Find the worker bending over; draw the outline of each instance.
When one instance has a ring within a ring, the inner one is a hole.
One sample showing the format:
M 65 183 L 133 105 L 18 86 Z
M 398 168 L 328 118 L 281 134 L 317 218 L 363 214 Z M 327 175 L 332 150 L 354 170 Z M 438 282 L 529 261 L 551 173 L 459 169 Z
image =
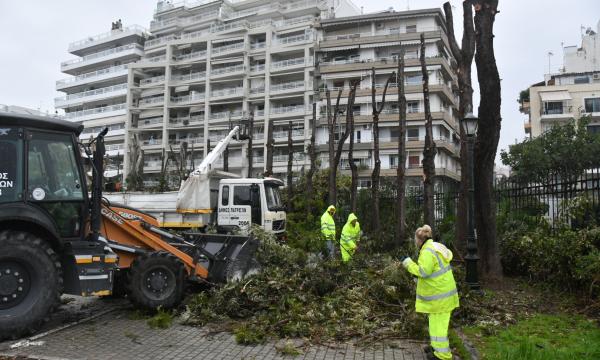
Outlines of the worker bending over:
M 355 214 L 351 213 L 349 216 L 347 221 L 342 230 L 340 241 L 340 249 L 342 257 L 342 261 L 346 263 L 351 259 L 354 254 L 360 239 L 360 234 L 361 230 Z
M 453 255 L 443 244 L 432 241 L 432 231 L 430 226 L 425 225 L 415 231 L 415 245 L 420 249 L 417 264 L 409 257 L 403 257 L 402 262 L 403 266 L 412 274 L 417 276 L 416 305 L 416 312 L 427 313 L 429 318 L 429 331 L 433 356 L 430 351 L 427 356 L 431 359 L 452 359 L 448 336 L 448 328 L 452 310 L 459 306 L 459 300 L 456 285 L 450 265 Z
M 335 222 L 333 216 L 336 211 L 335 205 L 330 205 L 327 209 L 325 213 L 321 217 L 321 232 L 322 236 L 325 241 L 326 253 L 327 251 L 326 257 L 332 257 L 334 249 L 334 243 L 336 236 L 336 227 Z

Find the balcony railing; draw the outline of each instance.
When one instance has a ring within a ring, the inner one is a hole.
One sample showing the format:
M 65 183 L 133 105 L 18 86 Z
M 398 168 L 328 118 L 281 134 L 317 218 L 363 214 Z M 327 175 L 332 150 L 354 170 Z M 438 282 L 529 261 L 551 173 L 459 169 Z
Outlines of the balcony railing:
M 71 65 L 81 63 L 95 59 L 104 57 L 126 51 L 136 49 L 143 50 L 142 46 L 138 44 L 129 44 L 123 46 L 117 47 L 84 56 L 79 58 L 66 61 L 61 63 L 61 67 L 65 67 Z
M 79 82 L 88 82 L 93 81 L 103 76 L 111 74 L 122 75 L 117 73 L 124 73 L 126 76 L 127 72 L 128 64 L 124 64 L 103 69 L 88 73 L 83 74 L 73 77 L 65 79 L 59 80 L 56 82 L 57 88 L 65 85 L 72 84 Z
M 229 118 L 230 115 L 232 119 L 233 118 L 236 117 L 240 117 L 244 115 L 244 112 L 241 110 L 230 111 L 221 112 L 217 112 L 211 113 L 210 118 L 212 120 L 221 119 L 225 119 Z
M 287 162 L 288 160 L 288 155 L 286 154 L 279 154 L 277 155 L 273 155 L 273 162 Z M 293 161 L 302 161 L 306 158 L 304 153 L 293 153 Z
M 173 80 L 182 82 L 189 81 L 194 81 L 198 80 L 201 81 L 206 79 L 206 72 L 204 71 L 202 72 L 196 72 L 194 73 L 177 75 L 173 76 Z
M 91 115 L 98 114 L 106 113 L 115 111 L 124 110 L 126 109 L 126 104 L 122 103 L 124 104 L 119 104 L 91 109 L 83 110 L 74 112 L 70 112 L 65 114 L 65 118 L 70 119 Z
M 245 47 L 245 43 L 244 42 L 240 42 L 238 43 L 232 44 L 224 46 L 216 47 L 215 46 L 212 50 L 212 54 L 215 55 L 244 48 Z
M 304 17 L 290 18 L 292 19 L 281 20 L 273 22 L 273 26 L 277 27 L 276 28 L 289 26 L 299 24 L 299 23 L 310 22 L 314 21 L 315 18 L 312 16 L 302 16 Z
M 265 70 L 265 64 L 257 64 L 255 65 L 251 65 L 250 70 L 252 72 L 260 72 Z
M 129 33 L 140 33 L 140 35 L 146 32 L 146 29 L 140 26 L 136 25 L 132 25 L 121 29 L 103 33 L 70 43 L 68 47 L 69 51 L 93 45 L 95 43 L 114 37 Z
M 415 33 L 417 34 L 423 32 L 439 31 L 441 28 L 437 26 L 432 27 L 419 27 L 414 31 L 411 29 L 408 30 L 404 29 L 388 29 L 377 31 L 373 34 L 372 32 L 356 33 L 347 34 L 339 35 L 335 35 L 325 36 L 323 39 L 327 41 L 332 40 L 345 40 L 350 39 L 370 37 L 375 36 L 390 35 L 394 35 L 410 33 Z
M 277 139 L 286 138 L 288 137 L 288 133 L 287 129 L 282 131 L 274 131 L 273 136 L 273 138 Z M 292 137 L 303 137 L 304 135 L 304 129 L 293 129 L 292 132 Z
M 163 122 L 163 118 L 164 117 L 160 116 L 158 117 L 146 118 L 138 120 L 138 128 L 151 127 L 155 125 L 162 124 Z
M 140 99 L 139 104 L 140 107 L 144 106 L 145 107 L 151 106 L 157 104 L 161 103 L 160 104 L 164 103 L 164 96 L 155 96 L 157 97 L 146 98 Z
M 165 76 L 163 75 L 159 75 L 161 76 L 157 76 L 145 79 L 140 80 L 140 85 L 148 85 L 162 82 L 165 80 Z
M 146 139 L 141 141 L 142 146 L 158 146 L 162 145 L 162 138 L 157 138 L 159 139 Z
M 217 75 L 225 74 L 244 71 L 244 65 L 237 65 L 235 66 L 230 66 L 221 68 L 213 69 L 212 69 L 210 73 L 212 76 Z
M 271 64 L 271 70 L 273 70 L 290 67 L 296 66 L 300 65 L 311 64 L 313 63 L 313 59 L 314 58 L 310 57 L 308 59 L 302 58 L 297 58 L 279 61 L 273 62 Z
M 147 58 L 143 58 L 138 62 L 143 63 L 147 63 L 145 62 L 154 63 L 159 62 L 166 61 L 166 55 L 158 55 L 160 56 L 156 56 Z
M 197 93 L 199 94 L 188 95 L 176 97 L 172 96 L 171 98 L 171 102 L 177 105 L 200 101 L 204 101 L 205 99 L 205 94 L 203 93 Z
M 232 96 L 240 96 L 244 94 L 244 88 L 242 87 L 239 87 L 235 88 L 228 88 L 216 90 L 212 90 L 210 96 L 211 98 L 215 97 Z
M 266 42 L 255 42 L 257 43 L 252 43 L 251 42 L 250 47 L 252 50 L 264 48 L 266 47 Z
M 178 55 L 175 58 L 176 61 L 183 61 L 204 58 L 208 55 L 206 50 L 200 50 L 202 51 L 197 51 L 186 54 Z
M 174 35 L 170 35 L 168 36 L 160 37 L 155 39 L 149 40 L 146 41 L 144 47 L 146 49 L 164 44 L 170 41 L 178 39 L 179 38 Z
M 367 158 L 356 158 L 358 159 L 354 159 L 354 164 L 355 163 L 357 167 L 370 168 L 371 160 Z M 343 170 L 350 170 L 350 164 L 348 159 L 341 159 L 340 163 L 339 167 Z
M 66 95 L 68 96 L 58 97 L 54 99 L 57 105 L 66 101 L 90 97 L 102 94 L 107 94 L 116 92 L 127 89 L 127 84 L 126 83 L 117 85 L 97 89 Z
M 203 144 L 204 142 L 204 138 L 202 137 L 186 137 L 188 138 L 171 139 L 169 140 L 169 144 L 174 145 L 179 145 L 184 142 L 188 142 L 188 145 L 195 144 Z
M 262 87 L 258 87 L 250 88 L 250 94 L 263 94 L 265 92 L 265 88 L 263 85 Z
M 279 37 L 274 40 L 275 45 L 286 45 L 295 43 L 304 42 L 312 40 L 312 36 L 308 34 L 301 34 L 299 35 L 283 37 Z
M 305 87 L 305 82 L 303 81 L 294 81 L 296 82 L 291 82 L 272 85 L 270 88 L 272 93 L 273 92 L 278 92 L 292 90 L 303 88 Z
M 240 29 L 247 29 L 248 27 L 248 22 L 246 21 L 236 21 L 238 22 L 234 22 L 226 24 L 221 24 L 219 25 L 215 24 L 211 24 L 211 28 L 210 29 L 211 33 L 216 33 L 233 30 Z
M 170 125 L 175 127 L 180 126 L 187 126 L 197 124 L 202 124 L 204 121 L 204 116 L 203 114 L 201 115 L 197 115 L 186 117 L 171 118 L 169 121 Z
M 285 106 L 275 107 L 271 109 L 271 114 L 283 114 L 293 112 L 302 112 L 306 111 L 304 105 L 294 105 L 292 106 Z
M 299 9 L 312 7 L 327 6 L 325 2 L 322 0 L 299 0 L 301 1 L 296 1 L 287 3 L 285 6 L 285 10 L 289 11 Z
M 254 112 L 254 116 L 257 117 L 263 117 L 265 114 L 264 108 L 263 110 L 255 110 Z

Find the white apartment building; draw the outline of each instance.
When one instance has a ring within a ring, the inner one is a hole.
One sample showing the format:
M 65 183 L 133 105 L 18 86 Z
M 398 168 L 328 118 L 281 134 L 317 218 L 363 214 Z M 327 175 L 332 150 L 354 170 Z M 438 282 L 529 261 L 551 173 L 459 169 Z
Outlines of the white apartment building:
M 351 82 L 360 81 L 353 110 L 355 117 L 355 133 L 354 160 L 358 166 L 362 186 L 368 186 L 374 162 L 372 136 L 372 127 L 371 68 L 376 68 L 376 83 L 378 105 L 382 100 L 382 93 L 386 80 L 398 68 L 398 58 L 402 47 L 405 53 L 405 88 L 407 103 L 406 165 L 408 186 L 420 186 L 422 179 L 422 162 L 425 134 L 425 119 L 421 68 L 419 59 L 421 32 L 425 35 L 425 53 L 430 85 L 430 107 L 433 119 L 433 136 L 438 150 L 435 159 L 437 181 L 460 181 L 458 123 L 456 116 L 458 101 L 456 94 L 457 78 L 451 67 L 451 59 L 443 15 L 440 9 L 425 9 L 399 12 L 388 11 L 380 13 L 322 20 L 320 24 L 318 52 L 318 63 L 321 80 L 321 114 L 317 137 L 322 164 L 328 167 L 328 135 L 325 111 L 326 100 L 323 87 L 330 89 L 333 107 L 338 90 L 343 90 L 341 103 L 344 111 Z M 395 176 L 398 163 L 397 149 L 399 130 L 398 88 L 396 79 L 391 83 L 386 96 L 386 102 L 380 117 L 379 132 L 381 168 L 381 176 Z M 348 157 L 345 153 L 342 158 L 342 170 L 349 170 Z M 345 129 L 345 114 L 335 136 Z
M 123 27 L 120 20 L 112 24 L 111 31 L 82 39 L 69 44 L 68 51 L 77 57 L 61 63 L 61 71 L 70 77 L 56 81 L 56 89 L 65 95 L 55 98 L 55 108 L 64 110 L 66 119 L 75 122 L 82 123 L 85 127 L 80 137 L 84 140 L 96 135 L 105 127 L 109 128 L 106 138 L 106 146 L 107 154 L 110 159 L 109 168 L 121 165 L 125 150 L 124 143 L 127 108 L 126 104 L 128 67 L 142 57 L 144 41 L 148 34 L 144 28 L 137 26 Z
M 539 136 L 553 126 L 566 123 L 585 115 L 592 118 L 587 130 L 600 134 L 600 66 L 599 59 L 600 43 L 598 34 L 594 31 L 588 29 L 582 39 L 581 47 L 568 46 L 564 48 L 564 65 L 559 73 L 545 75 L 545 81 L 532 85 L 529 89 L 529 101 L 523 101 L 521 105 L 521 111 L 529 116 L 525 124 L 525 131 L 533 137 Z M 600 21 L 598 25 L 600 32 Z
M 161 169 L 163 151 L 179 153 L 182 142 L 194 147 L 192 162 L 197 165 L 205 154 L 210 142 L 213 146 L 228 133 L 230 121 L 234 124 L 248 118 L 250 111 L 254 113 L 253 174 L 247 174 L 247 148 L 242 144 L 234 143 L 229 146 L 229 171 L 255 176 L 264 173 L 266 148 L 264 135 L 269 123 L 273 123 L 275 141 L 273 170 L 276 175 L 285 174 L 287 165 L 287 131 L 289 122 L 293 123 L 294 172 L 309 164 L 304 155 L 305 147 L 310 136 L 309 126 L 314 98 L 315 76 L 314 60 L 317 35 L 315 25 L 319 18 L 357 14 L 358 10 L 348 0 L 315 0 L 273 1 L 265 0 L 223 1 L 219 0 L 175 3 L 159 1 L 150 28 L 152 36 L 144 45 L 144 58 L 129 67 L 126 147 L 133 141 L 139 143 L 144 154 L 144 177 L 146 185 L 155 185 Z M 125 157 L 125 170 L 131 160 Z M 215 167 L 222 168 L 222 159 Z

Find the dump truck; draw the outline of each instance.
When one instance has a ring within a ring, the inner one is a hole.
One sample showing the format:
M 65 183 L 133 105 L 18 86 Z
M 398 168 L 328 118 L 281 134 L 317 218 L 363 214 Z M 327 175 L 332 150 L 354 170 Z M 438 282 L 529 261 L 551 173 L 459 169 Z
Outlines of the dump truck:
M 241 139 L 239 126 L 235 126 L 207 155 L 200 164 L 181 185 L 180 190 L 160 193 L 132 192 L 104 193 L 104 197 L 112 203 L 122 204 L 141 210 L 155 217 L 161 228 L 186 230 L 191 229 L 205 230 L 209 226 L 214 226 L 219 233 L 238 233 L 247 234 L 253 224 L 279 237 L 284 235 L 286 223 L 286 213 L 278 189 L 285 184 L 277 178 L 242 178 L 236 174 L 213 169 L 213 165 L 232 141 Z
M 77 140 L 84 126 L 53 118 L 0 113 L 0 240 L 0 340 L 22 336 L 38 328 L 58 304 L 61 295 L 100 296 L 110 295 L 115 287 L 122 286 L 133 303 L 144 308 L 170 308 L 181 302 L 187 282 L 222 282 L 240 278 L 255 266 L 254 254 L 260 243 L 251 235 L 208 234 L 200 232 L 189 232 L 181 236 L 165 231 L 153 216 L 137 209 L 103 200 L 102 191 L 105 129 L 89 144 L 81 144 Z M 86 159 L 93 170 L 89 191 L 84 168 Z

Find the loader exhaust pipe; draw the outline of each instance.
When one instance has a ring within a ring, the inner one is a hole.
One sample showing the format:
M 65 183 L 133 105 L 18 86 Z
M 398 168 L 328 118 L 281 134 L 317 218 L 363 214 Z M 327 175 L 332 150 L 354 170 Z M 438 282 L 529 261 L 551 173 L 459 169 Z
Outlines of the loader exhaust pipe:
M 90 237 L 90 241 L 98 241 L 100 235 L 101 217 L 102 185 L 103 187 L 103 165 L 105 152 L 104 137 L 108 133 L 108 128 L 104 128 L 93 142 L 95 145 L 95 150 L 93 155 L 92 170 L 93 175 L 92 178 L 92 192 L 90 210 L 90 228 L 91 232 Z

